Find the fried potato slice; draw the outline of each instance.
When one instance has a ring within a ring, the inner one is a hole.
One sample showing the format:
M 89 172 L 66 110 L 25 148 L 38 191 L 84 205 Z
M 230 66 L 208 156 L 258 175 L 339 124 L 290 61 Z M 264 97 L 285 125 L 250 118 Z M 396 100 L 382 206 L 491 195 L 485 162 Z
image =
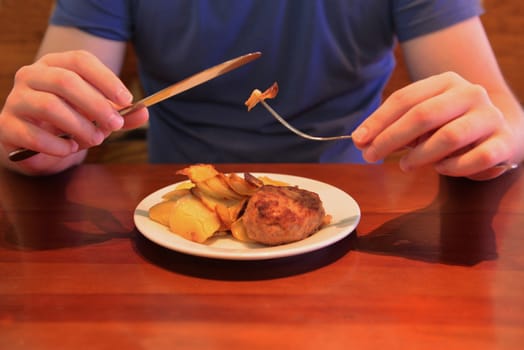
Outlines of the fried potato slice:
M 178 170 L 177 173 L 188 177 L 194 185 L 210 196 L 221 199 L 241 199 L 243 196 L 232 189 L 225 174 L 218 172 L 213 165 L 207 164 L 197 164 Z
M 233 237 L 238 240 L 242 242 L 255 242 L 249 238 L 247 234 L 247 231 L 243 222 L 242 218 L 238 218 L 231 226 L 231 232 Z
M 242 199 L 244 196 L 234 191 L 229 184 L 227 178 L 224 174 L 220 173 L 204 181 L 195 183 L 195 186 L 210 196 L 220 199 Z
M 265 184 L 258 178 L 250 173 L 244 173 L 244 179 L 249 183 L 253 185 L 253 186 L 260 187 Z
M 262 176 L 258 178 L 264 185 L 283 186 L 289 186 L 289 184 L 285 182 L 273 179 L 267 176 Z
M 230 187 L 238 194 L 244 196 L 249 196 L 253 195 L 256 191 L 262 184 L 260 183 L 255 183 L 255 181 L 246 181 L 245 177 L 243 178 L 235 173 L 230 173 L 226 178 Z
M 278 89 L 278 84 L 275 82 L 267 89 L 263 92 L 257 89 L 253 90 L 249 98 L 245 101 L 245 105 L 247 106 L 248 111 L 249 111 L 259 103 L 259 102 L 269 98 L 275 98 L 278 93 L 279 87 Z
M 175 201 L 179 198 L 180 198 L 186 195 L 190 192 L 190 187 L 186 188 L 178 188 L 173 190 L 166 193 L 162 196 L 162 199 L 166 200 L 170 200 Z
M 189 240 L 200 243 L 204 242 L 218 231 L 221 225 L 221 221 L 215 211 L 211 210 L 202 203 L 199 199 L 189 193 L 175 201 L 169 216 L 169 227 L 171 231 Z
M 213 165 L 209 164 L 195 164 L 179 170 L 175 174 L 186 175 L 194 184 L 205 181 L 219 174 L 219 173 Z
M 152 206 L 149 210 L 149 215 L 150 219 L 159 223 L 166 226 L 169 226 L 169 217 L 172 209 L 178 199 L 190 193 L 189 189 L 176 189 L 167 193 L 162 196 L 163 201 L 160 202 Z
M 253 242 L 248 237 L 241 216 L 249 199 L 253 195 L 263 186 L 267 184 L 282 186 L 288 185 L 283 182 L 274 180 L 267 176 L 257 177 L 247 171 L 242 176 L 235 173 L 225 174 L 218 171 L 210 164 L 195 164 L 177 171 L 177 174 L 188 176 L 189 180 L 180 184 L 173 190 L 162 196 L 162 201 L 152 206 L 149 210 L 149 217 L 154 221 L 166 226 L 173 232 L 189 240 L 201 243 L 213 236 L 231 233 L 237 240 L 245 242 Z
M 169 219 L 172 209 L 177 202 L 173 200 L 167 200 L 158 203 L 152 206 L 149 210 L 149 218 L 154 221 L 159 223 L 165 226 L 169 226 Z
M 221 199 L 211 196 L 210 196 L 199 188 L 196 187 L 191 190 L 191 194 L 198 199 L 209 209 L 216 212 L 221 222 L 221 226 L 218 231 L 229 231 L 233 222 L 238 218 L 240 213 L 243 208 L 247 198 L 235 199 Z

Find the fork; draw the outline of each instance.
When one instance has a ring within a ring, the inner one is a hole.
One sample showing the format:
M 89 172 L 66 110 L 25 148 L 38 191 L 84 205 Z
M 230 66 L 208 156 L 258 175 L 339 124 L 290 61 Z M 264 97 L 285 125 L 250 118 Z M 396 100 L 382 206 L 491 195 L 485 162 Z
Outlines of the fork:
M 353 137 L 350 135 L 331 136 L 325 137 L 313 136 L 303 132 L 297 129 L 291 125 L 282 117 L 264 100 L 258 101 L 267 109 L 272 116 L 276 119 L 284 126 L 291 131 L 297 135 L 310 140 L 319 141 L 329 141 L 346 139 L 350 139 Z
M 352 135 L 328 136 L 323 137 L 310 135 L 296 128 L 291 125 L 281 116 L 264 100 L 260 100 L 260 102 L 273 117 L 289 130 L 297 135 L 306 139 L 317 141 L 330 141 L 348 139 L 352 139 Z M 492 167 L 492 168 L 502 172 L 509 170 L 515 169 L 518 167 L 518 163 L 502 162 Z

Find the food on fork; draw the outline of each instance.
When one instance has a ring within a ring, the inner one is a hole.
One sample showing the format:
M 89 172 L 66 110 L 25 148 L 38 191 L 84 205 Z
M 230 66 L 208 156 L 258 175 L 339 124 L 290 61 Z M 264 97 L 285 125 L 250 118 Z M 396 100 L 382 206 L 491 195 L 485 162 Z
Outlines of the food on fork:
M 245 105 L 247 106 L 248 110 L 249 111 L 259 103 L 259 102 L 269 98 L 275 98 L 278 93 L 279 89 L 277 82 L 274 82 L 270 87 L 263 92 L 257 89 L 253 90 L 249 98 L 245 101 Z
M 176 173 L 189 177 L 190 183 L 185 183 L 163 196 L 162 201 L 149 208 L 149 217 L 154 221 L 166 226 L 173 232 L 191 241 L 202 243 L 215 236 L 229 234 L 239 241 L 261 243 L 267 245 L 277 245 L 305 239 L 330 221 L 330 216 L 326 215 L 318 194 L 264 176 L 258 177 L 246 172 L 243 176 L 236 174 L 223 174 L 208 164 L 196 164 L 180 170 Z

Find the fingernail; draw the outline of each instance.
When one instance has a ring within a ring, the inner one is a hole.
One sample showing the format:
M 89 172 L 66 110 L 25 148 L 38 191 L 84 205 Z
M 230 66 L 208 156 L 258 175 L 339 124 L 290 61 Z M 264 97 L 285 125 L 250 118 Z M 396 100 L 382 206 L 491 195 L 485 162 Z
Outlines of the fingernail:
M 378 161 L 379 159 L 377 156 L 377 154 L 375 148 L 372 146 L 369 147 L 363 151 L 363 155 L 366 160 L 367 161 L 373 163 Z
M 117 93 L 117 102 L 122 105 L 127 105 L 131 103 L 133 99 L 133 97 L 131 93 L 125 88 L 121 88 Z
M 93 144 L 95 145 L 99 145 L 104 141 L 105 137 L 103 132 L 99 129 L 97 129 L 94 136 L 93 140 Z
M 368 133 L 368 131 L 366 127 L 362 126 L 359 126 L 352 134 L 352 138 L 356 141 L 362 143 L 366 141 L 366 137 Z
M 108 121 L 109 127 L 112 131 L 117 130 L 121 129 L 124 124 L 124 120 L 122 116 L 119 113 L 115 112 L 109 117 Z
M 75 153 L 78 152 L 79 148 L 79 144 L 75 141 L 71 139 L 70 138 L 71 153 Z

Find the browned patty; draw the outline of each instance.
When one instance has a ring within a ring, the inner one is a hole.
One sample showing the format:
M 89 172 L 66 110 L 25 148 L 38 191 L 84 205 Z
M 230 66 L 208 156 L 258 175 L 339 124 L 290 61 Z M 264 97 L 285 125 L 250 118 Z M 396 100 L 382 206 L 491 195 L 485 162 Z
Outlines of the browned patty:
M 316 193 L 295 187 L 289 186 L 280 186 L 264 185 L 251 197 L 247 205 L 242 219 L 244 223 L 248 237 L 253 240 L 268 245 L 277 245 L 297 241 L 305 238 L 317 231 L 322 224 L 325 215 L 325 211 L 319 196 Z

